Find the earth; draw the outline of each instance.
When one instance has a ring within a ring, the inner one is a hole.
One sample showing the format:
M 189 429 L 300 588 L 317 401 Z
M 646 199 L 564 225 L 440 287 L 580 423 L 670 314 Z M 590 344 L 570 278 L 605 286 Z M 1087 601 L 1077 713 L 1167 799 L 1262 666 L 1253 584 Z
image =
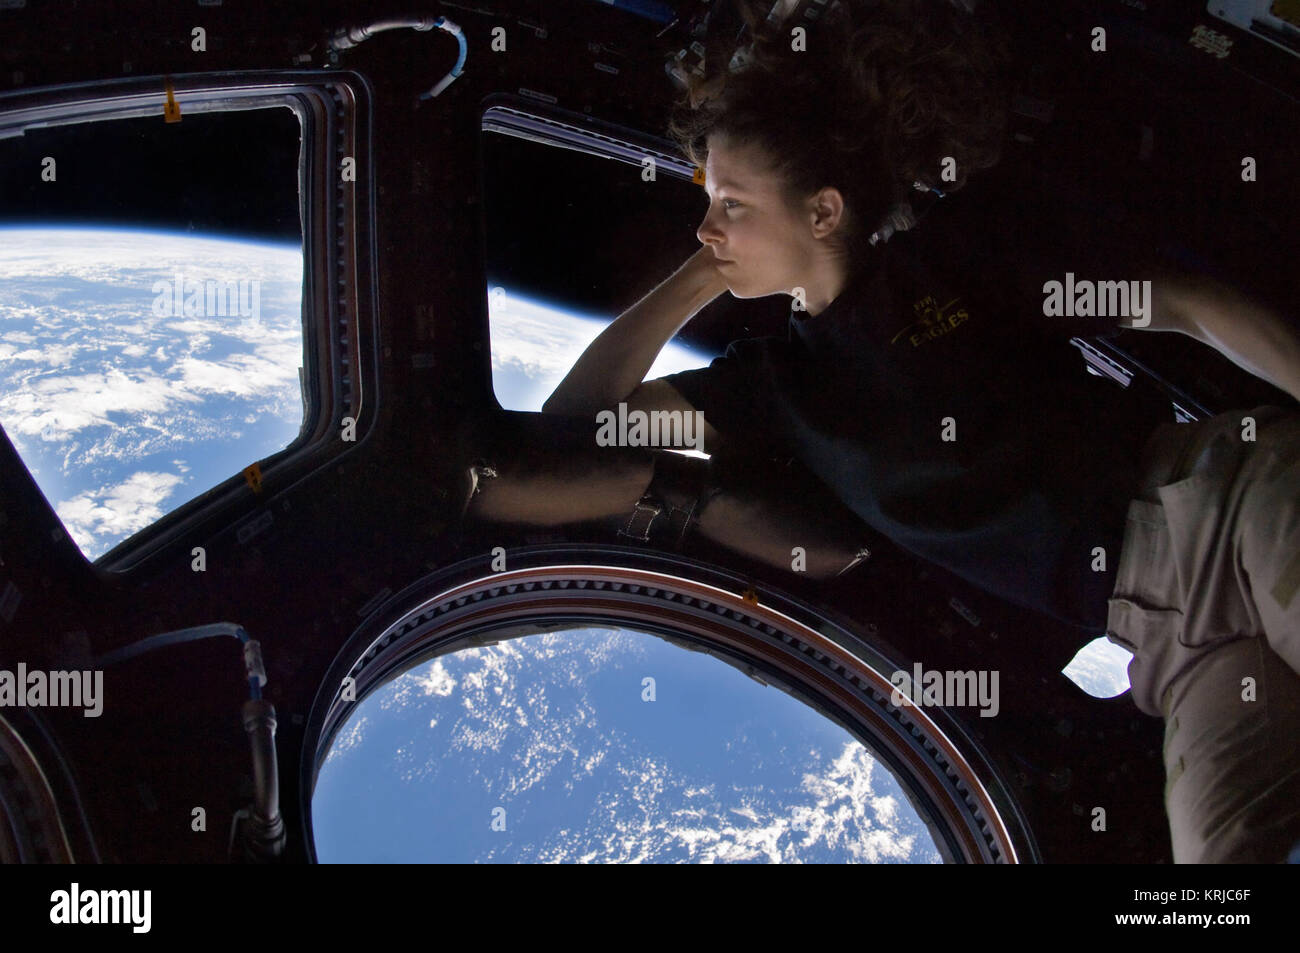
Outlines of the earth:
M 311 807 L 318 855 L 322 862 L 941 862 L 932 839 L 891 773 L 845 730 L 781 691 L 761 685 L 719 660 L 638 632 L 616 629 L 581 629 L 529 636 L 462 651 L 421 664 L 363 699 L 340 730 L 320 771 Z
M 304 412 L 298 371 L 302 362 L 301 301 L 302 257 L 300 247 L 138 230 L 0 228 L 0 422 L 71 537 L 90 561 L 259 458 L 280 450 L 299 436 Z M 183 300 L 180 314 L 159 314 L 160 287 L 173 285 L 241 280 L 257 288 L 258 319 L 188 313 Z

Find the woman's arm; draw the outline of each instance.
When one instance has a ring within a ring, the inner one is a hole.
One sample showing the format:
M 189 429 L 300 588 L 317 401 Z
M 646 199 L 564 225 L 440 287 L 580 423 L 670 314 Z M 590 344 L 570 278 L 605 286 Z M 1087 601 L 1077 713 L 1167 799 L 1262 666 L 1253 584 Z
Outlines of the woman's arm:
M 464 515 L 476 520 L 534 526 L 553 526 L 626 516 L 642 496 L 653 475 L 653 455 L 649 449 L 575 446 L 572 442 L 556 441 L 543 434 L 538 440 L 520 439 L 510 451 L 489 452 L 481 464 L 470 469 L 470 487 Z
M 834 499 L 823 500 L 820 505 L 798 502 L 785 495 L 743 487 L 726 488 L 712 496 L 698 513 L 697 533 L 749 558 L 787 572 L 797 572 L 817 581 L 833 578 L 871 555 L 864 547 L 867 534 L 853 513 L 846 518 Z M 579 469 L 566 455 L 556 453 L 554 463 L 563 465 L 543 474 L 516 466 L 500 471 L 493 469 L 491 478 L 476 479 L 466 513 L 476 520 L 543 526 L 613 518 L 620 524 L 625 523 L 652 476 L 652 465 L 647 458 L 627 457 L 607 465 Z
M 621 315 L 597 336 L 543 405 L 542 412 L 576 415 L 592 415 L 624 399 L 640 385 L 659 352 L 680 327 L 728 287 L 725 279 L 718 270 L 709 246 L 703 246 L 670 276 L 636 304 Z
M 625 526 L 657 469 L 663 469 L 666 479 L 693 500 L 698 491 L 689 478 L 672 474 L 703 466 L 699 460 L 679 459 L 663 451 L 634 448 L 601 448 L 577 446 L 570 440 L 558 440 L 559 432 L 530 439 L 522 434 L 507 442 L 511 450 L 485 448 L 488 455 L 481 465 L 472 468 L 464 515 L 474 521 L 532 526 L 551 526 L 598 520 Z M 794 479 L 775 468 L 725 480 L 698 510 L 695 531 L 716 543 L 769 566 L 818 580 L 830 579 L 866 558 L 864 545 L 870 541 L 868 528 L 826 490 Z M 674 468 L 655 463 L 656 454 L 677 461 Z
M 855 514 L 847 511 L 834 498 L 824 497 L 818 502 L 803 502 L 788 494 L 739 487 L 725 490 L 709 499 L 699 514 L 698 530 L 701 535 L 757 561 L 787 572 L 797 572 L 819 581 L 837 576 L 870 556 L 865 544 L 869 534 Z
M 1215 348 L 1243 369 L 1281 389 L 1300 402 L 1300 333 L 1277 314 L 1230 287 L 1207 277 L 1164 274 L 1153 280 L 1151 323 L 1143 329 L 1161 331 L 1179 331 Z

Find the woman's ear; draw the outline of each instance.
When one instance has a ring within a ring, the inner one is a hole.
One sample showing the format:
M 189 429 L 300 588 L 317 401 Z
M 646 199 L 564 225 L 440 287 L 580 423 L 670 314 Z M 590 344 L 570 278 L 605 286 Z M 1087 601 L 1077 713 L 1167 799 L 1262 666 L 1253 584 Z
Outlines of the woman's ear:
M 846 206 L 842 194 L 833 187 L 825 187 L 813 197 L 811 211 L 814 236 L 820 238 L 839 228 L 847 228 Z

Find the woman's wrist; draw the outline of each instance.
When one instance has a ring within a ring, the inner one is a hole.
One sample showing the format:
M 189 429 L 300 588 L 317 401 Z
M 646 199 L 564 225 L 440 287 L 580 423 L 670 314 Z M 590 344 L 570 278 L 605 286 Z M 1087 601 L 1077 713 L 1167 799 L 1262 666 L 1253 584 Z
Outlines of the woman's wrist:
M 717 268 L 715 257 L 708 246 L 703 246 L 686 260 L 677 273 L 686 279 L 688 289 L 693 301 L 698 301 L 697 310 L 710 302 L 729 287 L 725 278 Z

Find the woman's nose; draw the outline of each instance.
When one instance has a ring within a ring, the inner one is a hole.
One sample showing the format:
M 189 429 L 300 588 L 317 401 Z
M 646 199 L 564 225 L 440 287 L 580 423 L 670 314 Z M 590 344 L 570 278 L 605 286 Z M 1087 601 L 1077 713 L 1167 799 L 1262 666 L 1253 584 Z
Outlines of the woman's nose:
M 697 239 L 703 244 L 707 245 L 717 243 L 721 241 L 721 232 L 713 223 L 713 219 L 710 212 L 706 216 L 697 230 Z

